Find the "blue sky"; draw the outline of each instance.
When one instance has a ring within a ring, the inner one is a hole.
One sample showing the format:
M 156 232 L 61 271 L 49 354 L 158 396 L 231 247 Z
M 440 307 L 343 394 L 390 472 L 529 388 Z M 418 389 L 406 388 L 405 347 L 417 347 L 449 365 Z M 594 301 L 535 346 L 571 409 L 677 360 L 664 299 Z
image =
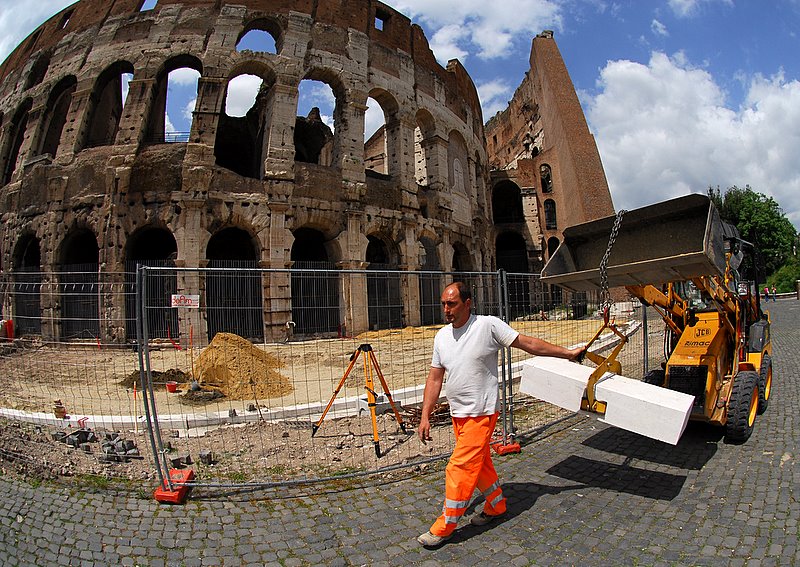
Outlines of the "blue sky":
M 544 29 L 554 30 L 555 38 L 577 90 L 590 127 L 596 139 L 616 208 L 630 209 L 691 192 L 705 192 L 708 187 L 751 186 L 754 190 L 774 197 L 796 228 L 800 223 L 800 0 L 508 0 L 489 3 L 484 0 L 389 0 L 389 4 L 422 26 L 440 63 L 457 57 L 470 73 L 479 90 L 486 120 L 505 107 L 527 70 L 531 38 Z M 72 2 L 65 0 L 0 0 L 0 60 L 40 23 Z M 326 116 L 325 103 L 330 94 L 309 89 L 300 105 L 319 105 Z M 170 110 L 170 121 L 181 131 L 180 110 Z

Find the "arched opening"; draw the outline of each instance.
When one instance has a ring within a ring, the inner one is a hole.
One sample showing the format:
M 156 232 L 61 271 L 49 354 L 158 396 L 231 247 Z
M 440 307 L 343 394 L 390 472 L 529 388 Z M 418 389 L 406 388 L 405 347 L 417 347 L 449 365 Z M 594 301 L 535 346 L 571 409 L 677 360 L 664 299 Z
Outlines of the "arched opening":
M 177 245 L 174 237 L 170 231 L 164 228 L 153 226 L 145 226 L 130 235 L 126 243 L 126 292 L 125 296 L 126 318 L 126 333 L 129 340 L 136 339 L 136 309 L 135 282 L 137 265 L 152 267 L 161 267 L 174 268 L 177 255 Z M 164 272 L 148 272 L 146 291 L 146 296 L 142 299 L 146 310 L 147 334 L 149 338 L 175 338 L 179 336 L 178 315 L 177 310 L 171 307 L 171 295 L 177 293 L 177 279 L 174 271 Z
M 553 187 L 552 172 L 551 167 L 547 164 L 542 164 L 540 167 L 540 180 L 542 193 L 550 193 L 553 191 Z
M 555 237 L 550 237 L 547 242 L 547 250 L 548 258 L 552 257 L 555 252 L 560 244 L 559 238 Z
M 41 335 L 41 288 L 42 280 L 40 242 L 33 234 L 24 234 L 19 240 L 15 248 L 13 257 L 14 281 L 14 320 L 15 334 L 19 336 L 26 335 Z
M 337 106 L 337 99 L 333 87 L 327 82 L 309 77 L 300 82 L 298 89 L 298 107 L 294 133 L 295 157 L 295 162 L 314 164 L 327 167 L 335 164 L 335 125 L 339 110 Z
M 434 242 L 430 238 L 422 236 L 419 241 L 424 251 L 424 256 L 422 260 L 422 272 L 419 277 L 421 318 L 422 325 L 431 325 L 441 322 L 441 307 L 440 303 L 442 287 L 441 282 L 441 265 Z
M 367 99 L 367 110 L 365 116 L 365 130 L 364 134 L 365 144 L 364 155 L 366 171 L 368 175 L 386 178 L 394 176 L 397 172 L 398 167 L 397 152 L 397 139 L 399 134 L 398 105 L 393 96 L 388 92 L 382 89 L 373 89 Z
M 367 280 L 368 314 L 369 328 L 375 330 L 380 329 L 397 328 L 402 326 L 402 300 L 400 290 L 400 274 L 397 270 L 397 263 L 385 242 L 377 236 L 368 236 L 368 244 L 366 252 L 366 260 L 369 264 L 367 269 L 371 272 L 380 271 L 379 273 L 368 273 Z
M 432 115 L 427 110 L 419 109 L 416 115 L 416 125 L 414 137 L 415 173 L 416 183 L 421 187 L 431 187 L 434 177 L 435 172 L 434 161 L 434 151 L 436 142 L 435 131 L 435 124 Z
M 528 274 L 529 268 L 526 243 L 522 236 L 514 232 L 504 232 L 497 236 L 495 247 L 496 253 L 497 268 L 502 269 L 509 273 L 508 282 L 508 293 L 510 310 L 509 317 L 515 318 L 528 313 L 530 308 L 530 277 L 517 277 L 513 274 Z
M 87 228 L 74 228 L 67 235 L 62 243 L 59 258 L 59 288 L 61 304 L 61 336 L 62 340 L 77 339 L 98 339 L 100 334 L 99 307 L 101 292 L 99 282 L 99 250 L 95 234 Z
M 263 307 L 261 271 L 258 271 L 259 253 L 250 234 L 240 228 L 230 227 L 221 230 L 212 236 L 208 244 L 206 254 L 209 270 L 206 274 L 206 307 L 209 342 L 218 332 L 229 332 L 251 340 L 263 341 Z
M 12 179 L 17 167 L 17 163 L 26 132 L 29 112 L 32 106 L 32 99 L 26 99 L 14 115 L 9 126 L 9 135 L 6 142 L 8 151 L 5 154 L 3 162 L 3 184 L 8 184 Z
M 279 24 L 273 20 L 266 18 L 259 18 L 247 24 L 237 42 L 236 47 L 237 52 L 251 51 L 255 53 L 264 53 L 275 54 L 279 53 L 282 42 L 282 30 Z
M 518 185 L 512 181 L 508 180 L 502 180 L 494 188 L 492 194 L 492 208 L 493 220 L 495 224 L 514 223 L 519 223 L 524 222 L 524 216 L 521 191 Z
M 126 62 L 116 62 L 101 73 L 89 98 L 89 108 L 83 139 L 78 145 L 79 149 L 110 145 L 115 142 L 121 117 L 128 91 L 128 84 L 133 76 L 133 66 Z
M 48 50 L 39 55 L 31 67 L 31 71 L 26 79 L 23 91 L 27 90 L 34 86 L 40 84 L 43 80 L 46 74 L 50 64 L 52 55 L 50 51 Z
M 244 177 L 259 179 L 263 177 L 264 146 L 271 120 L 270 89 L 273 80 L 270 72 L 263 68 L 257 68 L 258 75 L 245 71 L 239 72 L 230 79 L 227 86 L 224 108 L 219 118 L 214 151 L 217 165 L 230 170 Z
M 198 93 L 198 81 L 202 73 L 202 64 L 193 56 L 183 55 L 169 59 L 157 75 L 153 93 L 153 99 L 147 124 L 146 143 L 156 143 L 186 142 L 189 140 Z
M 548 259 L 554 255 L 560 244 L 559 238 L 555 237 L 550 237 L 547 241 L 547 255 Z M 562 290 L 559 286 L 553 285 L 549 286 L 553 305 L 561 303 L 563 295 Z
M 291 251 L 291 258 L 294 270 L 291 275 L 292 317 L 295 324 L 295 332 L 304 335 L 320 333 L 326 334 L 340 330 L 339 293 L 339 278 L 326 250 L 324 236 L 319 230 L 303 227 L 294 231 L 294 240 Z
M 545 229 L 548 230 L 557 230 L 558 226 L 557 221 L 556 202 L 552 199 L 548 199 L 544 201 Z
M 453 220 L 463 225 L 468 226 L 472 224 L 471 197 L 473 193 L 469 178 L 469 162 L 466 144 L 461 134 L 454 130 L 449 135 L 448 151 L 449 179 L 452 196 L 453 208 Z
M 63 129 L 65 125 L 73 94 L 77 85 L 75 76 L 69 76 L 58 83 L 53 89 L 48 99 L 45 117 L 42 122 L 43 132 L 39 154 L 48 154 L 55 158 L 59 145 Z

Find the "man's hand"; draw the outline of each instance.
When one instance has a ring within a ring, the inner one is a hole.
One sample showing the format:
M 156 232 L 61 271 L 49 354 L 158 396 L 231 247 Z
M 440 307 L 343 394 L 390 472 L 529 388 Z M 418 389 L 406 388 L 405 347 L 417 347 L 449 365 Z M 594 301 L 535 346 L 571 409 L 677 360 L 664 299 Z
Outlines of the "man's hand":
M 424 445 L 428 441 L 432 440 L 430 433 L 431 428 L 430 423 L 428 417 L 422 417 L 419 425 L 417 429 L 418 436 Z

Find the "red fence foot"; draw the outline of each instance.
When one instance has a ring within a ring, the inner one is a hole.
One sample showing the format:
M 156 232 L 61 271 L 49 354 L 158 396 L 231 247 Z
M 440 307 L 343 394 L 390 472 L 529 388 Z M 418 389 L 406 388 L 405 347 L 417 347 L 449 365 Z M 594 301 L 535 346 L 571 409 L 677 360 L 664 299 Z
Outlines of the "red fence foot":
M 163 480 L 163 485 L 158 488 L 154 491 L 154 498 L 159 502 L 165 503 L 182 504 L 191 489 L 190 485 L 184 484 L 191 482 L 195 477 L 193 469 L 170 469 L 169 474 L 169 478 L 173 485 L 173 489 L 171 491 L 167 479 Z

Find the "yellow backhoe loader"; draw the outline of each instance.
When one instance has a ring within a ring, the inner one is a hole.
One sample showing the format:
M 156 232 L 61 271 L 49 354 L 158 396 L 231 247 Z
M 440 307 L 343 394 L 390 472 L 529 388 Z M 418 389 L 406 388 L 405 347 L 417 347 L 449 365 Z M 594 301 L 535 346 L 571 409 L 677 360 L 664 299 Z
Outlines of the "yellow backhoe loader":
M 724 427 L 727 442 L 745 442 L 751 435 L 757 415 L 767 410 L 772 384 L 772 367 L 769 314 L 762 309 L 759 291 L 761 281 L 757 250 L 741 238 L 734 226 L 722 221 L 712 201 L 704 195 L 694 194 L 574 226 L 565 230 L 563 242 L 545 266 L 541 280 L 575 291 L 599 290 L 608 297 L 609 288 L 622 287 L 645 304 L 654 308 L 664 321 L 664 360 L 660 368 L 649 371 L 638 384 L 629 384 L 615 360 L 616 350 L 606 358 L 595 355 L 589 358 L 599 366 L 587 376 L 580 409 L 601 414 L 611 424 L 676 444 L 689 418 Z M 541 392 L 559 381 L 541 377 L 542 369 L 528 369 L 529 389 Z M 678 394 L 679 411 L 672 411 L 666 391 Z M 559 366 L 555 374 L 575 374 L 574 368 Z M 668 439 L 662 439 L 660 432 L 664 428 L 675 430 Z M 620 400 L 613 396 L 615 389 L 627 395 Z M 582 384 L 586 373 L 575 379 Z

